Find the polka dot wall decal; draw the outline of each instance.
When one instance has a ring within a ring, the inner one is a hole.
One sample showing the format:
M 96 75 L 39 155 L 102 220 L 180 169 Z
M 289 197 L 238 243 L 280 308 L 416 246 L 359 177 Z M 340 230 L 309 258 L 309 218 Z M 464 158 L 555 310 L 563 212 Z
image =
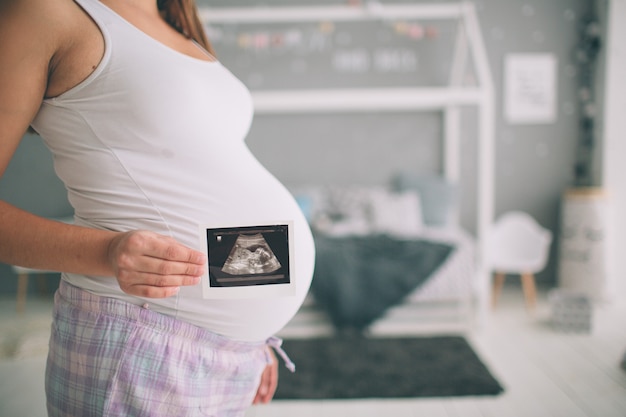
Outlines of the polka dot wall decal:
M 496 40 L 501 40 L 505 38 L 504 32 L 502 29 L 502 28 L 497 27 L 493 27 L 490 32 L 492 38 Z
M 508 131 L 505 131 L 501 133 L 502 142 L 508 145 L 512 145 L 515 141 L 515 136 L 512 132 Z
M 575 52 L 575 56 L 578 62 L 584 63 L 588 62 L 588 57 L 587 53 L 584 50 L 580 49 L 582 50 L 578 50 Z
M 536 153 L 538 157 L 542 159 L 546 158 L 549 154 L 549 147 L 544 143 L 538 143 L 535 148 Z
M 301 60 L 296 60 L 292 61 L 291 66 L 291 70 L 295 73 L 305 73 L 308 69 L 308 64 L 306 60 L 299 59 Z
M 597 110 L 596 106 L 592 103 L 589 103 L 585 105 L 583 109 L 584 110 L 584 114 L 589 118 L 594 118 L 597 114 Z
M 529 4 L 525 4 L 524 6 L 523 4 L 522 11 L 523 15 L 527 17 L 531 17 L 535 15 L 535 7 Z
M 595 22 L 592 22 L 587 26 L 586 31 L 587 35 L 591 38 L 597 38 L 601 36 L 602 29 L 599 23 Z
M 329 21 L 324 21 L 326 22 L 322 22 L 319 24 L 319 28 L 320 32 L 328 34 L 334 32 L 335 28 L 335 24 L 334 23 Z
M 338 45 L 342 46 L 346 46 L 351 44 L 352 42 L 352 37 L 350 33 L 346 32 L 340 32 L 336 34 L 335 40 Z
M 584 101 L 588 101 L 591 100 L 592 96 L 591 95 L 591 89 L 588 87 L 581 87 L 578 91 L 578 93 L 580 100 Z
M 577 74 L 577 67 L 571 64 L 567 64 L 565 67 L 565 73 L 568 77 L 572 78 L 576 76 Z
M 392 34 L 385 30 L 379 30 L 377 33 L 377 40 L 383 44 L 388 43 L 392 40 Z
M 263 75 L 259 73 L 251 73 L 248 77 L 248 85 L 251 87 L 258 87 L 263 86 L 265 80 Z
M 238 66 L 250 68 L 253 65 L 252 62 L 253 61 L 251 56 L 246 54 L 240 54 L 240 55 L 236 60 Z

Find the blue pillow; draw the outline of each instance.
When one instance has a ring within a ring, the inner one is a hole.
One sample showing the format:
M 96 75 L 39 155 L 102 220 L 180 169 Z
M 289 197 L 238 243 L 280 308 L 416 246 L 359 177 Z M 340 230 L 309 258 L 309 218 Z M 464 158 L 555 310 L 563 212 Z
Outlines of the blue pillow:
M 309 195 L 299 194 L 294 196 L 295 199 L 307 221 L 311 222 L 313 218 L 313 200 Z

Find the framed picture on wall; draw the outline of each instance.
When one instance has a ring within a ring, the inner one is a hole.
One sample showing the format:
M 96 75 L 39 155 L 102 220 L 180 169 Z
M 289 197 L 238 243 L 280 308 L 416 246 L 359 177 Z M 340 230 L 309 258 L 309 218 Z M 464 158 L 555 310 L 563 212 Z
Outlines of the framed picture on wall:
M 504 65 L 504 101 L 505 119 L 511 124 L 547 124 L 556 122 L 557 84 L 556 75 L 557 61 L 556 56 L 548 53 L 532 54 L 524 54 L 517 53 L 506 55 Z

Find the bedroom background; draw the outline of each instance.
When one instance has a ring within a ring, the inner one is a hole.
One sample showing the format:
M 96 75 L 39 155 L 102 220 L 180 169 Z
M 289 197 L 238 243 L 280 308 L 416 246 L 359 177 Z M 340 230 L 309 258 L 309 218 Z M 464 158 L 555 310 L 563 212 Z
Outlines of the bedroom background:
M 561 195 L 575 182 L 575 166 L 579 156 L 579 130 L 582 107 L 580 71 L 580 42 L 585 19 L 602 10 L 603 2 L 584 0 L 523 1 L 519 0 L 474 0 L 486 46 L 496 91 L 495 216 L 510 210 L 525 210 L 557 236 L 559 231 Z M 418 175 L 439 173 L 441 156 L 440 137 L 442 120 L 438 113 L 413 113 L 359 114 L 256 117 L 247 143 L 263 164 L 288 186 L 307 184 L 340 185 L 384 185 L 395 174 L 402 172 Z M 304 33 L 311 42 L 306 49 L 288 59 L 269 61 L 277 56 L 270 45 L 257 44 L 251 54 L 249 44 L 237 43 L 235 49 L 225 49 L 216 38 L 216 48 L 220 57 L 251 89 L 287 86 L 305 82 L 313 84 L 380 83 L 387 79 L 447 80 L 450 62 L 445 50 L 434 46 L 443 44 L 450 35 L 447 27 L 424 25 L 422 39 L 423 48 L 411 55 L 401 46 L 384 47 L 384 41 L 369 33 L 359 33 L 363 38 L 336 28 L 320 28 L 321 33 L 332 29 L 332 36 L 311 38 L 311 33 Z M 513 124 L 506 120 L 503 107 L 504 63 L 508 53 L 549 53 L 556 59 L 556 115 L 553 121 L 545 123 Z M 18 150 L 3 180 L 0 197 L 27 210 L 47 217 L 63 217 L 72 213 L 63 186 L 54 175 L 51 157 L 39 138 L 28 134 Z M 476 147 L 475 112 L 466 109 L 462 118 L 462 153 L 461 180 L 458 198 L 462 199 L 461 224 L 471 232 L 475 231 Z M 536 277 L 542 286 L 556 285 L 558 242 L 556 238 L 547 268 Z M 0 265 L 0 293 L 14 293 L 17 279 L 8 265 Z M 236 5 L 307 5 L 307 0 L 267 1 L 245 0 Z M 222 7 L 231 5 L 227 0 L 200 0 L 198 4 Z M 307 58 L 307 54 L 326 58 L 328 64 L 325 68 Z M 341 0 L 317 0 L 318 5 L 347 4 Z M 393 0 L 378 3 L 416 3 L 411 1 Z M 375 62 L 365 59 L 376 56 L 384 57 Z M 261 74 L 257 65 L 271 71 Z

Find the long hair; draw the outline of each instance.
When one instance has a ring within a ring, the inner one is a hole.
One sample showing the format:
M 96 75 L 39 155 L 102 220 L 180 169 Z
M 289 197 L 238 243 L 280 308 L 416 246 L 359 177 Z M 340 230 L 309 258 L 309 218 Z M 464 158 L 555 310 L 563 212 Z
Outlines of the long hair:
M 204 29 L 199 17 L 197 8 L 194 0 L 157 0 L 158 8 L 165 20 L 175 29 L 186 37 L 195 41 L 205 48 L 208 52 L 215 56 L 215 53 L 207 37 Z

